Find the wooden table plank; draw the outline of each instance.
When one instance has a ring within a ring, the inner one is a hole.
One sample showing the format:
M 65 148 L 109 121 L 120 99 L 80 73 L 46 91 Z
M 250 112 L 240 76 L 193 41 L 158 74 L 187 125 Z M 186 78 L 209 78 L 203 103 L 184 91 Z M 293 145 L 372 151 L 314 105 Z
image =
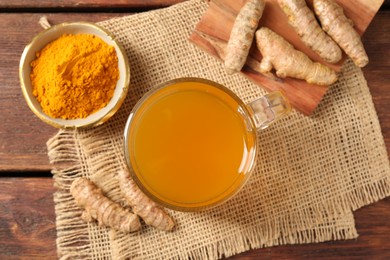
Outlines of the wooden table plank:
M 56 232 L 53 194 L 54 190 L 52 178 L 0 178 L 0 259 L 56 259 Z
M 390 159 L 390 77 L 390 28 L 390 10 L 382 11 L 376 16 L 364 35 L 362 39 L 368 55 L 370 62 L 363 70 L 366 79 L 370 90 L 380 123 L 388 154 Z
M 172 5 L 181 2 L 185 0 L 134 0 L 130 1 L 124 0 L 60 0 L 56 1 L 48 0 L 2 0 L 0 3 L 0 9 L 31 8 L 73 8 L 136 8 L 159 8 Z M 390 0 L 386 0 L 383 4 L 383 8 L 390 8 Z
M 2 177 L 0 183 L 0 259 L 56 259 L 56 246 L 55 242 L 56 236 L 53 196 L 54 188 L 52 178 L 8 178 Z M 282 246 L 247 251 L 230 259 L 339 259 L 344 256 L 350 259 L 390 259 L 390 225 L 388 221 L 390 214 L 390 197 L 372 205 L 362 208 L 355 213 L 357 230 L 360 235 L 357 240 L 335 241 L 315 244 Z
M 182 0 L 134 0 L 130 1 L 124 0 L 60 0 L 56 1 L 50 0 L 2 0 L 0 3 L 0 8 L 8 9 L 15 8 L 35 8 L 33 9 L 42 8 L 69 8 L 73 9 L 88 8 L 111 8 L 109 9 L 118 8 L 149 8 L 147 9 L 155 8 L 159 8 L 168 6 L 184 1 Z
M 20 56 L 24 47 L 41 29 L 37 22 L 42 15 L 47 15 L 50 22 L 55 24 L 67 21 L 78 21 L 83 20 L 95 22 L 127 14 L 123 13 L 58 13 L 54 14 L 32 13 L 9 14 L 0 12 L 0 58 L 0 104 L 0 149 L 0 171 L 25 171 L 50 170 L 45 143 L 57 130 L 41 122 L 29 109 L 25 102 L 20 89 L 18 75 L 18 67 Z M 390 40 L 390 11 L 381 11 L 374 19 L 363 37 L 363 41 L 367 50 L 370 60 L 369 65 L 363 70 L 367 79 L 375 105 L 377 110 L 388 152 L 390 152 L 390 92 L 388 88 L 390 81 L 389 73 L 390 65 L 390 50 L 389 46 Z

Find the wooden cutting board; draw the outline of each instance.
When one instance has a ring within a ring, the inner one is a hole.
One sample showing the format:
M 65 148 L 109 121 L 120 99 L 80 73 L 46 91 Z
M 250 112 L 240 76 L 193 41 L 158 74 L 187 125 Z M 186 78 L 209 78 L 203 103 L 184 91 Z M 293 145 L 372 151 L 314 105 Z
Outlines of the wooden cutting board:
M 230 36 L 230 32 L 237 14 L 246 1 L 244 0 L 213 0 L 209 2 L 209 6 L 194 30 L 189 39 L 192 43 L 214 56 L 222 60 L 224 53 L 224 49 Z M 328 89 L 327 87 L 309 84 L 304 81 L 291 78 L 281 79 L 274 77 L 266 77 L 253 69 L 255 64 L 261 61 L 261 55 L 253 43 L 249 56 L 248 61 L 242 70 L 242 73 L 261 87 L 268 91 L 283 90 L 294 108 L 306 115 L 310 115 L 315 109 Z M 309 48 L 304 45 L 293 28 L 288 23 L 286 16 L 278 5 L 277 0 L 266 0 L 266 6 L 262 17 L 259 23 L 259 27 L 266 26 L 281 35 L 287 40 L 297 49 L 308 55 L 312 60 L 321 62 L 331 67 L 339 72 L 346 57 L 344 57 L 339 63 L 332 65 L 322 61 L 320 57 Z M 382 4 L 384 0 L 336 0 L 344 9 L 346 16 L 352 20 L 358 33 L 362 35 L 377 12 Z M 312 0 L 306 1 L 311 9 L 312 7 Z

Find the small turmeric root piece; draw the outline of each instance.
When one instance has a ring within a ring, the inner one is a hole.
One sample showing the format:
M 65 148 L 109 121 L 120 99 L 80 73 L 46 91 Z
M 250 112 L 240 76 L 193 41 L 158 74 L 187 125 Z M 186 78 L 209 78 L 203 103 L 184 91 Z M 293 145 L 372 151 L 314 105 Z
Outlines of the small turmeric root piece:
M 70 191 L 75 200 L 76 204 L 80 207 L 84 208 L 84 211 L 81 217 L 84 221 L 89 222 L 97 220 L 99 225 L 111 227 L 116 230 L 128 233 L 140 230 L 141 226 L 138 216 L 123 208 L 118 204 L 105 197 L 100 189 L 92 182 L 85 178 L 76 178 L 71 185 Z
M 256 31 L 256 43 L 258 48 L 262 54 L 263 58 L 260 65 L 260 70 L 265 73 L 269 73 L 274 67 L 278 77 L 284 78 L 288 76 L 291 77 L 306 80 L 309 84 L 328 85 L 334 83 L 337 79 L 337 75 L 335 71 L 328 67 L 320 63 L 311 61 L 305 54 L 295 49 L 292 45 L 279 35 L 265 27 L 263 27 Z
M 293 27 L 300 37 L 303 42 L 314 51 L 325 61 L 331 63 L 335 63 L 341 60 L 342 54 L 341 50 L 337 44 L 324 32 L 318 23 L 315 17 L 313 12 L 307 7 L 305 0 L 278 0 L 279 4 L 288 18 L 289 24 Z
M 224 62 L 225 68 L 228 74 L 232 74 L 240 71 L 244 65 L 254 38 L 254 34 L 258 26 L 259 21 L 262 15 L 265 5 L 265 0 L 249 0 L 240 10 L 233 25 L 232 29 L 226 50 L 226 54 Z
M 128 202 L 132 207 L 133 212 L 139 216 L 144 220 L 147 225 L 151 225 L 160 230 L 167 231 L 172 230 L 175 224 L 172 218 L 161 208 L 153 201 L 146 196 L 138 187 L 131 177 L 129 172 L 123 168 L 118 174 L 118 179 L 122 193 Z
M 323 29 L 333 38 L 345 52 L 353 61 L 357 66 L 362 67 L 366 66 L 368 64 L 369 60 L 364 48 L 363 44 L 359 35 L 353 27 L 353 22 L 344 15 L 343 8 L 335 2 L 331 0 L 314 0 L 313 3 L 314 9 L 316 14 L 319 19 Z

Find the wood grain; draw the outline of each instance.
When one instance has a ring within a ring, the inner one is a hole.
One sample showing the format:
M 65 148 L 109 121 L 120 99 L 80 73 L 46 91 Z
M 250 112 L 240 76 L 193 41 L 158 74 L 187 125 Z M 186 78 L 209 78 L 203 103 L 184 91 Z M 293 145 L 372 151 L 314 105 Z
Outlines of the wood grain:
M 119 0 L 109 0 L 111 1 L 103 0 L 59 0 L 55 1 L 51 0 L 2 0 L 0 3 L 0 9 L 8 9 L 9 11 L 13 11 L 9 9 L 24 8 L 22 9 L 32 8 L 36 9 L 40 8 L 70 8 L 74 9 L 81 8 L 96 8 L 103 9 L 126 8 L 149 8 L 147 9 L 166 7 L 184 1 L 184 0 Z M 390 0 L 385 0 L 383 4 L 383 8 L 390 8 Z
M 159 8 L 168 6 L 184 1 L 182 0 L 130 0 L 132 1 L 124 0 L 109 0 L 111 1 L 103 0 L 60 0 L 56 1 L 48 0 L 2 0 L 0 3 L 0 8 L 10 9 L 17 8 L 69 8 L 73 9 L 88 8 L 111 8 L 109 9 L 118 8 Z
M 363 36 L 362 40 L 365 46 L 370 62 L 363 70 L 366 79 L 370 90 L 381 127 L 389 158 L 390 158 L 390 72 L 390 22 L 390 10 L 381 11 L 374 19 Z
M 56 259 L 56 232 L 53 195 L 54 190 L 52 178 L 0 178 L 0 259 Z
M 222 60 L 222 58 L 218 49 L 227 42 L 230 36 L 230 32 L 236 16 L 245 1 L 225 0 L 213 0 L 197 25 L 190 39 L 197 46 Z M 268 91 L 283 90 L 291 103 L 297 110 L 309 116 L 315 109 L 328 89 L 326 87 L 309 84 L 304 81 L 290 78 L 275 80 L 253 70 L 246 65 L 242 72 L 243 74 Z M 279 6 L 276 0 L 267 0 L 263 16 L 259 22 L 259 26 L 264 26 L 269 28 L 281 35 L 297 49 L 308 55 L 311 59 L 325 64 L 339 72 L 345 59 L 336 64 L 330 64 L 326 63 L 313 51 L 302 42 L 296 32 L 289 24 L 286 16 Z M 383 0 L 370 1 L 368 6 L 368 1 L 361 0 L 357 1 L 351 0 L 338 0 L 339 4 L 343 7 L 346 15 L 355 22 L 356 30 L 361 34 L 364 32 L 383 2 Z M 255 47 L 254 42 L 249 56 L 259 62 L 262 58 L 260 53 Z
M 0 178 L 0 185 L 0 226 L 0 259 L 57 259 L 56 246 L 55 241 L 56 237 L 54 208 L 52 197 L 55 189 L 51 178 Z M 251 250 L 235 256 L 228 259 L 292 259 L 390 259 L 390 227 L 388 220 L 390 213 L 390 197 L 379 202 L 356 211 L 355 216 L 357 229 L 360 236 L 355 240 L 325 242 L 317 244 L 282 246 Z

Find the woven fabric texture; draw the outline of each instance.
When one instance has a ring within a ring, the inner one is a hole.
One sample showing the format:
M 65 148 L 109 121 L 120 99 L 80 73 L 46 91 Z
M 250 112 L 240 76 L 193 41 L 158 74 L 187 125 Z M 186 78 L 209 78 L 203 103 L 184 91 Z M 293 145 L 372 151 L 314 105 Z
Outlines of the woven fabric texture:
M 188 213 L 169 211 L 178 224 L 174 232 L 162 232 L 144 225 L 141 232 L 126 234 L 98 226 L 94 223 L 84 223 L 80 218 L 81 211 L 76 205 L 69 192 L 70 183 L 77 177 L 85 176 L 97 183 L 109 198 L 126 206 L 115 177 L 124 161 L 123 142 L 124 125 L 132 108 L 145 92 L 162 82 L 181 77 L 200 77 L 215 81 L 229 88 L 247 103 L 266 93 L 261 88 L 241 75 L 227 76 L 221 63 L 190 43 L 188 38 L 207 6 L 203 1 L 193 0 L 163 9 L 104 21 L 99 24 L 113 33 L 126 50 L 131 68 L 131 87 L 125 102 L 113 118 L 101 126 L 92 129 L 76 130 L 60 130 L 47 144 L 57 190 L 54 196 L 57 221 L 57 244 L 59 256 L 65 259 L 113 259 L 130 258 L 153 259 L 215 259 L 236 254 L 254 248 L 284 244 L 306 243 L 357 237 L 352 211 L 390 195 L 390 167 L 379 124 L 363 72 L 349 61 L 345 63 L 338 82 L 332 85 L 314 114 L 308 117 L 294 111 L 287 117 L 259 133 L 260 152 L 257 159 L 257 167 L 245 187 L 232 199 L 220 206 L 203 212 Z

